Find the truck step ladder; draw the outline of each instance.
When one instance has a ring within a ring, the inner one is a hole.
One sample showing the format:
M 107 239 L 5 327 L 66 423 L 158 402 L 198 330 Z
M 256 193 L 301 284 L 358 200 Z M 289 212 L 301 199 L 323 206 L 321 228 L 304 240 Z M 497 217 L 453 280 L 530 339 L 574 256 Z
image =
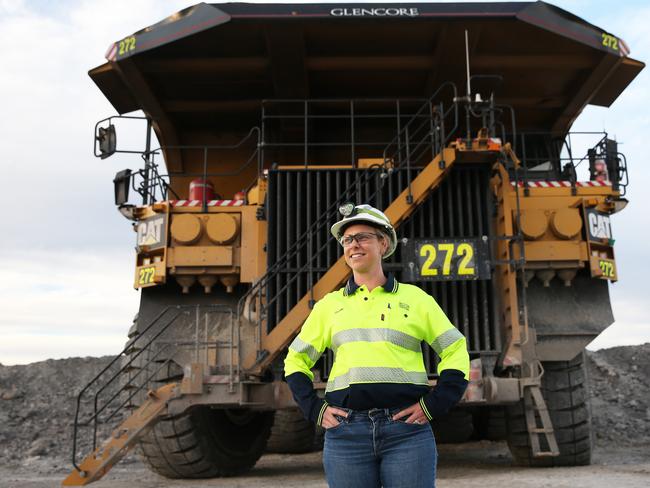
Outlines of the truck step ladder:
M 554 457 L 559 455 L 559 450 L 548 410 L 539 385 L 532 384 L 524 385 L 524 404 L 527 427 L 533 458 Z M 548 450 L 541 448 L 541 438 L 545 439 Z M 539 417 L 540 427 L 537 416 Z
M 172 383 L 148 392 L 147 400 L 113 431 L 112 436 L 84 459 L 79 466 L 80 470 L 74 469 L 62 483 L 63 486 L 81 486 L 89 484 L 102 478 L 133 446 L 137 440 L 146 430 L 154 425 L 167 411 L 168 402 L 179 394 L 178 384 Z

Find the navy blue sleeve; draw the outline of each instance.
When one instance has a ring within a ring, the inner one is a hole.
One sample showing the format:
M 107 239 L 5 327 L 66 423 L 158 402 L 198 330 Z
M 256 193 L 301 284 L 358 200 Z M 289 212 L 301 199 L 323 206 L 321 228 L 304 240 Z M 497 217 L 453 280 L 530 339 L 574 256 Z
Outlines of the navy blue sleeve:
M 441 416 L 445 414 L 455 405 L 460 401 L 467 387 L 468 383 L 461 371 L 453 369 L 446 369 L 441 372 L 436 386 L 426 395 L 420 400 L 420 404 L 429 419 Z
M 292 393 L 294 399 L 298 405 L 306 419 L 316 423 L 321 426 L 322 416 L 327 404 L 323 399 L 319 398 L 313 387 L 313 384 L 309 377 L 299 371 L 286 376 L 286 381 Z

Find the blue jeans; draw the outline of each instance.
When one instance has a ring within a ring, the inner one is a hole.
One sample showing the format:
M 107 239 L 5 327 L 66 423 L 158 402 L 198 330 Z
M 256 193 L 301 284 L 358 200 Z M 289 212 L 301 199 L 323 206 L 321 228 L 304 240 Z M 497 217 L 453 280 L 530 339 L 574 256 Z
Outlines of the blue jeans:
M 323 457 L 325 473 L 330 488 L 431 488 L 435 488 L 437 452 L 432 429 L 429 423 L 421 424 L 408 424 L 401 420 L 392 420 L 392 415 L 401 409 L 374 409 L 367 411 L 349 411 L 348 418 L 337 417 L 340 421 L 340 425 L 326 430 Z

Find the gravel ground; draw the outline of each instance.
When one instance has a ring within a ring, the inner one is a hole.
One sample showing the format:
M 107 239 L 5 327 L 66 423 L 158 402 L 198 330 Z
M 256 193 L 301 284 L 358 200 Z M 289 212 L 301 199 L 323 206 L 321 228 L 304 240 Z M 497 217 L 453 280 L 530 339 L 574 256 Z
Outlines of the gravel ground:
M 459 445 L 440 445 L 439 488 L 451 487 L 458 488 L 457 480 L 463 480 L 462 487 L 499 487 L 505 482 L 516 481 L 518 487 L 610 487 L 616 482 L 616 488 L 650 486 L 650 382 L 650 344 L 627 346 L 587 353 L 596 446 L 593 465 L 588 467 L 543 469 L 513 468 L 506 444 L 483 441 Z M 77 391 L 109 363 L 110 358 L 73 358 L 64 360 L 52 360 L 21 366 L 0 366 L 0 487 L 57 487 L 70 469 L 69 456 L 72 434 L 70 425 L 73 418 Z M 280 486 L 325 487 L 319 453 L 297 456 L 270 454 L 263 457 L 249 476 L 200 482 L 164 480 L 146 470 L 135 456 L 130 456 L 113 469 L 106 479 L 93 485 L 99 487 L 130 487 L 135 483 L 143 487 L 179 487 L 202 486 L 245 487 Z
M 594 465 L 583 467 L 561 468 L 516 468 L 511 466 L 511 459 L 505 443 L 482 441 L 456 445 L 439 445 L 438 488 L 501 488 L 506 484 L 520 488 L 632 488 L 647 488 L 650 484 L 650 444 L 620 447 L 611 445 L 597 446 L 594 455 Z M 102 480 L 92 485 L 97 488 L 181 488 L 200 487 L 247 488 L 326 488 L 321 461 L 321 452 L 301 455 L 284 455 L 270 454 L 263 456 L 251 473 L 244 477 L 193 481 L 168 480 L 151 473 L 138 462 L 118 465 Z M 27 466 L 11 470 L 0 468 L 0 487 L 15 488 L 56 488 L 68 472 L 60 467 L 54 469 L 44 460 L 33 459 Z

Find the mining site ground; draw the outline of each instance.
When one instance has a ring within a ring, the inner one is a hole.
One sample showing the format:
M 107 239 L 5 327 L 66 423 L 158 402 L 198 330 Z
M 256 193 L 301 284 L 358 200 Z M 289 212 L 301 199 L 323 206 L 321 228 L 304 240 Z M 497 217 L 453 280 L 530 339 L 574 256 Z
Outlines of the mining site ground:
M 650 343 L 644 345 L 619 347 L 587 353 L 587 360 L 594 440 L 593 463 L 589 466 L 562 468 L 515 468 L 505 442 L 478 441 L 461 444 L 439 444 L 438 488 L 570 488 L 650 488 L 650 354 Z M 78 391 L 110 361 L 110 357 L 50 360 L 28 365 L 0 366 L 0 487 L 31 488 L 58 487 L 70 470 L 71 426 Z M 265 454 L 251 472 L 242 477 L 205 480 L 169 480 L 158 476 L 146 469 L 134 453 L 121 462 L 102 480 L 91 485 L 97 488 L 156 487 L 170 488 L 191 487 L 302 487 L 326 487 L 321 460 L 321 451 L 302 455 Z
M 519 488 L 647 488 L 650 484 L 650 444 L 621 446 L 609 445 L 598 445 L 595 450 L 593 464 L 589 466 L 562 468 L 526 468 L 512 467 L 511 460 L 506 444 L 501 442 L 481 441 L 455 445 L 439 445 L 438 488 L 501 488 L 508 486 Z M 188 488 L 192 487 L 255 488 L 261 487 L 304 488 L 326 488 L 327 484 L 324 479 L 320 452 L 300 455 L 266 454 L 249 474 L 241 477 L 204 480 L 168 480 L 152 473 L 136 460 L 117 466 L 102 480 L 91 485 L 97 488 Z M 61 464 L 54 466 L 46 461 L 32 460 L 28 465 L 15 469 L 0 468 L 0 486 L 14 488 L 57 488 L 67 473 Z

